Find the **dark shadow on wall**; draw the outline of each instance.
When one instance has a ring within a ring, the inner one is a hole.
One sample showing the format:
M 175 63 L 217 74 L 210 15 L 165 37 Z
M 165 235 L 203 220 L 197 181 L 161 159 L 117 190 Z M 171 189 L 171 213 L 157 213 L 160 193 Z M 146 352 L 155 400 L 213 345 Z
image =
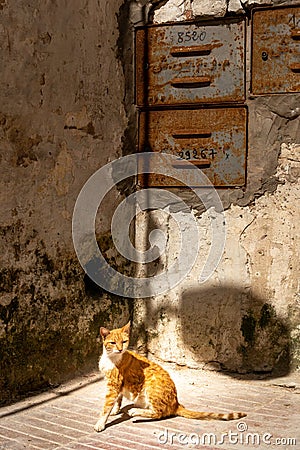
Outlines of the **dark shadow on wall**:
M 224 285 L 219 287 L 207 288 L 192 288 L 184 292 L 179 302 L 179 309 L 178 313 L 181 321 L 182 337 L 185 347 L 189 349 L 194 356 L 195 361 L 219 366 L 222 369 L 230 372 L 247 373 L 255 375 L 264 373 L 274 377 L 283 376 L 289 373 L 291 368 L 290 347 L 290 337 L 288 325 L 282 319 L 278 317 L 274 308 L 267 298 L 260 298 L 237 287 Z

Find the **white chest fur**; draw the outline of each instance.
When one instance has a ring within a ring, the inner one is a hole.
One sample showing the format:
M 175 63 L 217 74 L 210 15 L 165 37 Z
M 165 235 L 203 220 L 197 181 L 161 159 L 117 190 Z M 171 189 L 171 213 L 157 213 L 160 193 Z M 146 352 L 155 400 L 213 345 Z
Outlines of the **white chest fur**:
M 103 353 L 99 361 L 99 370 L 105 372 L 112 370 L 115 368 L 116 368 L 116 364 L 119 362 L 122 357 L 122 354 L 112 354 L 110 358 L 110 355 L 109 357 L 106 350 L 104 346 L 103 348 Z

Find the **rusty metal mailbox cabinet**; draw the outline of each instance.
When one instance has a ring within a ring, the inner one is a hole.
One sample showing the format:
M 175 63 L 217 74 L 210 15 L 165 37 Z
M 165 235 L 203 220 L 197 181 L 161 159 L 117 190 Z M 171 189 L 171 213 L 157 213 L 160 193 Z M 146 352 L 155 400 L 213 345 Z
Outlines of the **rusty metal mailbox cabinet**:
M 178 169 L 187 167 L 184 161 L 188 161 L 202 170 L 212 184 L 219 187 L 240 186 L 245 185 L 246 159 L 246 147 L 247 109 L 244 105 L 239 107 L 215 107 L 205 108 L 153 110 L 140 112 L 139 122 L 139 148 L 142 152 L 147 146 L 150 151 L 169 153 L 178 157 Z M 152 186 L 177 186 L 173 179 L 152 174 L 147 177 L 147 185 Z
M 189 167 L 201 169 L 213 185 L 219 187 L 245 186 L 246 174 L 247 125 L 247 109 L 244 104 L 245 96 L 245 18 L 234 18 L 193 23 L 158 25 L 138 28 L 136 32 L 136 102 L 140 110 L 138 148 L 140 152 L 151 151 L 176 155 L 175 164 L 178 169 Z M 149 186 L 172 187 L 181 185 L 174 178 L 157 175 L 150 173 L 139 181 Z
M 254 11 L 252 25 L 252 59 L 251 90 L 254 95 L 296 92 L 300 92 L 300 6 L 293 6 L 268 9 L 258 9 Z
M 180 24 L 150 26 L 136 29 L 136 102 L 138 106 L 150 106 L 226 102 L 242 102 L 245 98 L 245 76 L 244 72 L 245 46 L 245 22 L 243 18 L 220 21 Z

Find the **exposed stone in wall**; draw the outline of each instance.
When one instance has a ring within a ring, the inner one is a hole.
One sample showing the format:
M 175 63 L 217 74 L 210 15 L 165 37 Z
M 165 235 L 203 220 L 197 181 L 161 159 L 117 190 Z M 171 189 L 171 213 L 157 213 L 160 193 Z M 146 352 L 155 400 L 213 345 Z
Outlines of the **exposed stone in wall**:
M 183 1 L 179 2 L 176 0 L 172 0 L 155 11 L 155 22 L 161 23 L 166 22 L 170 20 L 175 21 L 182 20 L 183 17 L 186 18 L 185 13 L 185 2 Z M 170 12 L 171 14 L 171 20 L 170 17 Z
M 227 13 L 241 14 L 254 7 L 275 5 L 294 5 L 298 4 L 298 0 L 216 0 L 212 1 L 208 0 L 170 0 L 167 2 L 155 2 L 153 20 L 156 23 L 162 23 L 170 21 L 183 21 L 189 19 L 203 17 L 224 17 Z
M 0 278 L 1 293 L 0 304 L 0 401 L 10 400 L 15 396 L 40 387 L 55 384 L 79 371 L 95 367 L 100 348 L 97 338 L 100 324 L 116 326 L 127 321 L 131 310 L 131 302 L 107 295 L 87 278 L 76 257 L 72 241 L 72 213 L 77 196 L 85 182 L 98 168 L 122 154 L 122 138 L 128 122 L 123 106 L 124 90 L 123 70 L 117 56 L 118 25 L 117 15 L 123 2 L 119 0 L 94 2 L 79 1 L 67 3 L 17 0 L 13 2 L 0 2 L 0 51 L 1 55 L 0 100 L 1 215 L 0 232 L 1 265 Z M 112 205 L 117 204 L 120 193 L 114 190 L 102 208 L 102 214 L 97 220 L 97 237 L 109 256 L 109 230 Z
M 211 279 L 202 285 L 198 282 L 210 243 L 208 214 L 197 197 L 191 191 L 173 190 L 182 199 L 186 201 L 197 218 L 201 232 L 199 257 L 192 271 L 179 288 L 175 288 L 166 294 L 136 304 L 136 323 L 144 323 L 149 332 L 144 343 L 140 342 L 141 349 L 147 347 L 155 357 L 195 367 L 225 368 L 234 371 L 287 372 L 299 366 L 299 301 L 298 272 L 296 260 L 299 246 L 299 144 L 300 140 L 299 109 L 300 93 L 294 94 L 252 97 L 247 89 L 247 103 L 249 110 L 248 132 L 247 183 L 243 189 L 223 189 L 218 191 L 224 205 L 227 224 L 227 239 L 224 254 L 220 264 Z M 297 1 L 232 1 L 227 2 L 187 2 L 181 16 L 175 15 L 175 9 L 182 2 L 165 2 L 161 8 L 156 4 L 154 12 L 154 22 L 186 20 L 196 16 L 194 7 L 198 7 L 197 17 L 209 15 L 217 16 L 248 12 L 255 6 L 296 5 Z M 163 224 L 153 210 L 148 218 L 144 216 L 137 223 L 137 236 L 151 231 L 154 223 L 167 234 L 168 250 L 174 255 L 180 243 L 170 220 Z M 163 254 L 158 261 L 147 269 L 143 267 L 144 274 L 154 274 L 165 270 L 169 262 Z M 247 73 L 249 73 L 250 50 L 247 45 Z M 176 210 L 176 205 L 172 204 L 169 209 Z M 164 17 L 158 14 L 163 7 Z M 228 6 L 224 13 L 224 3 Z M 208 4 L 212 8 L 207 12 Z
M 228 12 L 230 13 L 234 12 L 235 13 L 243 13 L 244 11 L 244 10 L 240 1 L 241 0 L 229 0 L 228 5 Z
M 209 16 L 222 17 L 226 14 L 227 8 L 227 0 L 216 0 L 212 1 L 208 0 L 193 0 L 192 3 L 192 9 L 194 16 Z

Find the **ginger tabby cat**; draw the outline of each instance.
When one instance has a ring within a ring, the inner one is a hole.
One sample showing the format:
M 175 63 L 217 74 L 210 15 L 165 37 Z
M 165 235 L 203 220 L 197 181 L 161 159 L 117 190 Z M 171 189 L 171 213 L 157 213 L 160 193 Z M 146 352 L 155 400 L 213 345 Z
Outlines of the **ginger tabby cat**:
M 174 416 L 180 416 L 188 418 L 207 420 L 211 419 L 226 420 L 238 419 L 247 415 L 241 412 L 221 413 L 191 411 L 187 409 L 178 402 L 176 388 L 174 383 L 167 372 L 157 364 L 134 352 L 127 350 L 129 344 L 130 322 L 123 327 L 111 331 L 101 326 L 100 331 L 103 341 L 103 353 L 99 362 L 99 369 L 105 372 L 107 383 L 107 392 L 103 411 L 94 428 L 98 432 L 104 430 L 109 415 L 115 415 L 119 413 L 123 396 L 128 399 L 134 401 L 135 407 L 130 409 L 128 413 L 131 417 L 139 416 L 148 418 L 159 419 Z

